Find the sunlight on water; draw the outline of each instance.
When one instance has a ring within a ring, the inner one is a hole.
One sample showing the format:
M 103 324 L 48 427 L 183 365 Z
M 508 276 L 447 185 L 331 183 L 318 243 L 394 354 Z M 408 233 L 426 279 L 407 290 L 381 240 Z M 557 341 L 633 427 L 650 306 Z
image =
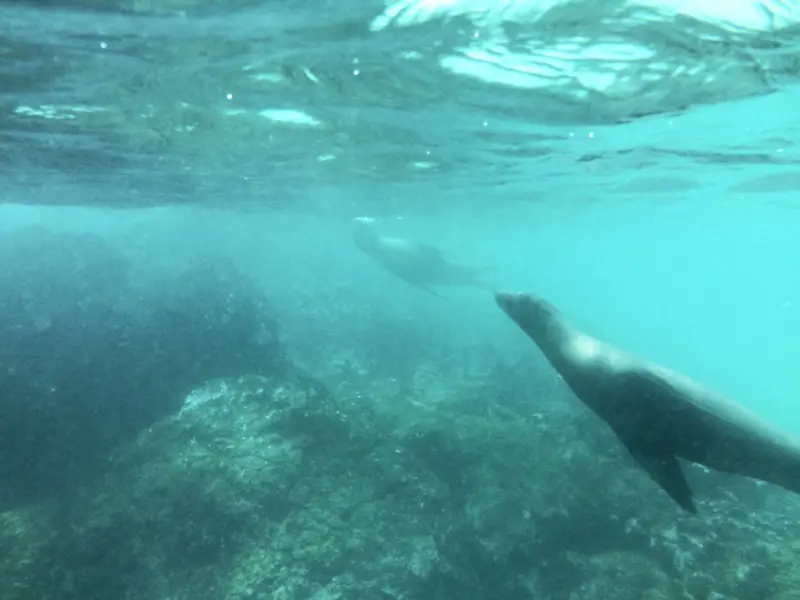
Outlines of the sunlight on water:
M 408 0 L 384 6 L 326 7 L 322 14 L 300 6 L 202 10 L 200 6 L 119 4 L 140 13 L 135 21 L 120 15 L 51 8 L 44 20 L 35 8 L 5 8 L 7 61 L 0 68 L 3 98 L 11 109 L 3 118 L 3 143 L 15 168 L 4 176 L 6 202 L 24 194 L 31 203 L 59 203 L 41 185 L 49 177 L 57 178 L 68 201 L 133 205 L 181 202 L 221 203 L 236 198 L 259 198 L 271 204 L 302 203 L 309 187 L 358 188 L 362 182 L 447 181 L 456 186 L 526 184 L 528 168 L 535 165 L 537 180 L 552 179 L 557 194 L 560 179 L 590 175 L 597 186 L 635 191 L 656 188 L 678 192 L 703 186 L 723 170 L 739 193 L 794 191 L 799 185 L 786 169 L 797 157 L 793 119 L 796 39 L 800 10 L 794 3 L 563 0 L 507 2 Z M 619 175 L 646 167 L 646 178 L 619 182 Z M 128 182 L 123 191 L 113 182 L 118 178 Z

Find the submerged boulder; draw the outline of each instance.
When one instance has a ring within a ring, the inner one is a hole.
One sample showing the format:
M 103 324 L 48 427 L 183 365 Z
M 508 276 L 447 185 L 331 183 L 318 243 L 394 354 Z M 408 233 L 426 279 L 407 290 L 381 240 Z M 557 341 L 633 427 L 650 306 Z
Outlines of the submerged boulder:
M 790 518 L 797 506 L 783 503 L 783 511 L 750 510 L 721 495 L 703 503 L 699 518 L 684 515 L 608 442 L 610 438 L 590 420 L 543 402 L 534 418 L 490 417 L 484 405 L 390 396 L 374 390 L 335 397 L 309 376 L 289 370 L 275 376 L 221 381 L 191 395 L 181 407 L 120 448 L 104 476 L 70 496 L 0 515 L 0 573 L 5 599 L 231 600 L 394 599 L 535 600 L 548 597 L 581 600 L 701 600 L 730 597 L 788 598 L 799 580 L 793 573 L 799 527 Z M 483 385 L 483 398 L 492 397 L 492 388 Z
M 368 476 L 389 467 L 367 459 L 381 440 L 362 437 L 322 386 L 300 375 L 282 380 L 251 378 L 191 396 L 181 411 L 144 432 L 119 454 L 106 476 L 69 502 L 43 506 L 39 511 L 7 513 L 0 521 L 0 577 L 7 583 L 5 599 L 39 598 L 196 599 L 394 597 L 379 593 L 384 585 L 401 585 L 411 590 L 427 581 L 438 558 L 430 527 L 435 517 L 424 513 L 410 490 L 391 498 L 374 498 L 381 479 Z M 423 481 L 408 484 L 421 489 Z

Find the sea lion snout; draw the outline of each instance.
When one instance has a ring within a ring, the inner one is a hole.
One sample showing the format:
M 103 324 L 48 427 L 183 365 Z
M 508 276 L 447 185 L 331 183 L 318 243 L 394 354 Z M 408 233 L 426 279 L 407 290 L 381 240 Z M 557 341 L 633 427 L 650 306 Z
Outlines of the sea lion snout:
M 512 316 L 522 310 L 529 297 L 522 293 L 506 292 L 495 292 L 495 298 L 496 302 L 500 308 L 510 316 Z
M 502 306 L 513 303 L 516 300 L 518 300 L 523 297 L 523 293 L 501 292 L 496 292 L 494 295 L 497 303 Z
M 496 302 L 503 312 L 523 330 L 538 343 L 540 338 L 547 327 L 555 323 L 560 327 L 560 321 L 558 313 L 553 306 L 533 295 L 524 293 L 495 292 L 495 298 Z

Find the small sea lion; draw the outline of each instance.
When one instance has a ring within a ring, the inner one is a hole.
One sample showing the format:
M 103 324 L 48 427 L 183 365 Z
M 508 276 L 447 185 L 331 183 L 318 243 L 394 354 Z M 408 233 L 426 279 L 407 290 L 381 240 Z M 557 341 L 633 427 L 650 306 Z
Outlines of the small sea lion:
M 779 486 L 800 495 L 800 439 L 786 434 L 737 403 L 679 373 L 645 361 L 588 335 L 568 324 L 556 308 L 538 297 L 524 294 L 495 293 L 496 303 L 536 344 L 579 399 L 611 428 L 638 463 L 675 502 L 688 512 L 697 513 L 691 491 L 678 459 L 694 462 L 718 471 L 744 476 Z
M 379 234 L 373 222 L 367 219 L 359 219 L 354 235 L 355 245 L 372 258 L 386 270 L 404 281 L 433 295 L 442 297 L 431 288 L 449 286 L 470 286 L 489 289 L 488 285 L 481 280 L 479 275 L 487 269 L 462 264 L 434 246 L 419 243 L 402 238 L 384 236 Z

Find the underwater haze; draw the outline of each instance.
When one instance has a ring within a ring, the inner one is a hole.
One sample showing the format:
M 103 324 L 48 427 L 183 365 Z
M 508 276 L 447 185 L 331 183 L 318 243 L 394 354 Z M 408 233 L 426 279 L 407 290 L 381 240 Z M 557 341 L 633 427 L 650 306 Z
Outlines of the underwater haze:
M 278 2 L 271 0 L 0 0 L 0 550 L 0 595 L 6 600 L 347 600 L 696 600 L 800 598 L 800 180 L 800 3 L 789 0 L 389 0 Z M 536 345 L 498 308 L 493 293 L 532 293 L 551 303 L 579 330 L 711 387 L 785 433 L 790 441 L 758 480 L 682 462 L 697 515 L 684 512 L 569 387 Z M 784 489 L 769 483 L 772 468 L 790 473 Z

